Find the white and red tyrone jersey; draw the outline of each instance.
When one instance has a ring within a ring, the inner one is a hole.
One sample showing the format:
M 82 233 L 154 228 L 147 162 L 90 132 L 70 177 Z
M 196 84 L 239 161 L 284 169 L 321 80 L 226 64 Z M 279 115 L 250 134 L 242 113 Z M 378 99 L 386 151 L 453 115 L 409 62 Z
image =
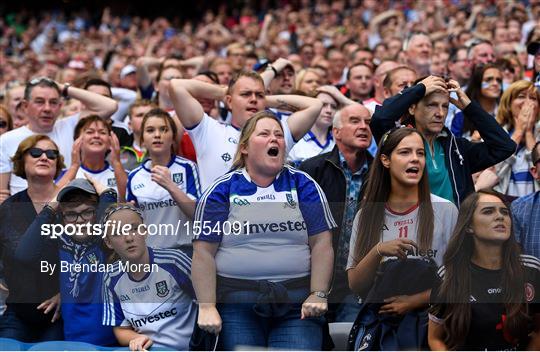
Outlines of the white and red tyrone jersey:
M 452 202 L 432 194 L 431 199 L 434 216 L 434 229 L 432 245 L 426 252 L 415 250 L 407 254 L 409 258 L 422 257 L 432 258 L 436 262 L 438 266 L 442 265 L 443 256 L 457 220 L 458 210 Z M 380 242 L 385 242 L 400 238 L 406 238 L 418 243 L 417 233 L 418 219 L 418 205 L 403 213 L 397 213 L 387 208 L 385 210 L 385 221 L 383 225 Z M 350 250 L 346 270 L 353 268 L 358 264 L 358 260 L 354 257 L 354 249 L 356 244 L 358 224 L 360 217 L 360 210 L 355 217 L 353 227 L 350 244 Z M 396 257 L 384 257 L 383 260 L 392 259 Z

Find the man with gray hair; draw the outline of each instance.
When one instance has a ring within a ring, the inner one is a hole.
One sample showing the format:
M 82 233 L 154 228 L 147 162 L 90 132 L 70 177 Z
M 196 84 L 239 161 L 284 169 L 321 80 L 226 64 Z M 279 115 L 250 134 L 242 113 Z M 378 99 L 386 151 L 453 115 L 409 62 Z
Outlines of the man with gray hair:
M 342 107 L 334 116 L 332 132 L 336 145 L 331 152 L 319 155 L 305 161 L 300 165 L 300 169 L 308 173 L 321 186 L 328 200 L 334 218 L 339 226 L 334 230 L 333 245 L 335 256 L 333 282 L 329 301 L 329 309 L 327 315 L 330 322 L 351 322 L 355 320 L 360 307 L 357 296 L 349 289 L 347 275 L 345 271 L 353 220 L 362 198 L 361 191 L 364 185 L 372 158 L 367 150 L 370 145 L 372 138 L 370 127 L 371 116 L 369 110 L 361 104 L 354 103 Z
M 429 75 L 430 69 L 432 50 L 433 45 L 431 39 L 426 33 L 420 32 L 416 33 L 412 33 L 409 37 L 409 39 L 405 41 L 403 48 L 407 55 L 407 64 L 415 70 L 420 77 Z

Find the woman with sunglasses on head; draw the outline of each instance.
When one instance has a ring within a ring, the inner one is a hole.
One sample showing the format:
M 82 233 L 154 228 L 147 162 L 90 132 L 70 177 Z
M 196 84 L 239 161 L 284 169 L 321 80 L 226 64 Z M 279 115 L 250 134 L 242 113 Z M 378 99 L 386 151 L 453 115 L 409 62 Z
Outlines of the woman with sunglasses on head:
M 491 191 L 482 190 L 468 196 L 462 204 L 455 229 L 444 256 L 444 264 L 439 271 L 440 278 L 432 292 L 432 304 L 428 332 L 429 347 L 434 350 L 540 350 L 540 310 L 538 305 L 540 288 L 540 261 L 535 257 L 528 255 L 522 255 L 513 233 L 513 226 L 509 208 L 501 194 Z
M 172 117 L 164 110 L 157 108 L 146 113 L 141 124 L 141 141 L 148 153 L 148 159 L 137 168 L 129 173 L 127 187 L 127 200 L 135 202 L 142 210 L 146 224 L 158 225 L 169 224 L 174 227 L 175 233 L 163 233 L 153 234 L 148 239 L 147 244 L 153 248 L 174 248 L 183 247 L 190 251 L 192 247 L 191 243 L 190 222 L 195 211 L 195 201 L 200 195 L 200 186 L 197 166 L 192 162 L 175 154 L 174 141 L 178 132 Z
M 6 310 L 0 321 L 0 337 L 12 338 L 24 342 L 34 342 L 63 339 L 62 322 L 59 318 L 58 309 L 58 272 L 50 273 L 41 272 L 39 265 L 30 266 L 25 265 L 15 258 L 15 253 L 20 243 L 20 239 L 47 203 L 57 192 L 59 188 L 55 185 L 54 181 L 64 166 L 62 157 L 59 153 L 57 145 L 48 137 L 44 135 L 33 135 L 23 140 L 19 145 L 12 159 L 14 166 L 14 174 L 28 181 L 28 188 L 9 197 L 0 207 L 0 247 L 4 278 L 9 290 Z
M 475 68 L 468 83 L 465 93 L 472 100 L 478 102 L 483 109 L 494 117 L 497 115 L 498 104 L 502 94 L 503 80 L 503 74 L 499 66 L 492 64 L 486 64 Z M 474 125 L 465 117 L 462 111 L 456 113 L 455 117 L 452 121 L 451 130 L 454 135 L 458 137 L 473 137 L 474 129 Z
M 390 326 L 390 331 L 395 331 L 395 344 L 386 345 L 388 340 L 369 339 L 369 334 L 358 334 L 354 349 L 366 343 L 371 345 L 371 349 L 397 349 L 397 347 L 408 349 L 422 349 L 422 339 L 409 341 L 398 333 L 397 327 L 402 323 L 408 324 L 412 318 L 417 324 L 429 302 L 429 290 L 435 277 L 436 267 L 440 265 L 457 216 L 457 209 L 451 202 L 430 193 L 428 177 L 425 167 L 424 141 L 418 131 L 412 128 L 404 127 L 389 131 L 382 137 L 377 154 L 371 167 L 364 199 L 354 221 L 350 244 L 349 259 L 346 267 L 350 288 L 365 300 L 358 319 L 368 316 L 381 323 L 377 328 L 382 329 L 388 319 L 394 319 L 394 323 Z M 422 335 L 426 333 L 422 330 L 414 333 Z
M 258 112 L 248 120 L 242 130 L 233 164 L 234 170 L 217 179 L 201 198 L 198 204 L 195 221 L 202 229 L 194 228 L 195 236 L 192 275 L 199 306 L 198 327 L 219 336 L 219 349 L 232 350 L 239 346 L 290 349 L 322 350 L 323 346 L 323 318 L 328 306 L 327 299 L 333 267 L 333 255 L 330 230 L 335 226 L 324 194 L 318 185 L 305 173 L 284 165 L 286 149 L 283 129 L 279 120 L 272 112 Z

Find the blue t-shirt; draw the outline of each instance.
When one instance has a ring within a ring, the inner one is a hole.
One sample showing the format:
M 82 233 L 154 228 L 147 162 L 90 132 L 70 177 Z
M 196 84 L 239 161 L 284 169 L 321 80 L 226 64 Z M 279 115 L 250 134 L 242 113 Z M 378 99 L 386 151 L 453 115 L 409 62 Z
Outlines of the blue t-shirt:
M 309 237 L 336 227 L 325 196 L 319 185 L 307 174 L 286 165 L 268 187 L 260 187 L 253 182 L 245 169 L 236 170 L 221 177 L 211 186 L 201 198 L 197 206 L 194 224 L 200 228 L 194 228 L 194 235 L 196 240 L 220 243 L 215 257 L 218 276 L 240 279 L 280 281 L 310 275 L 310 261 L 311 255 L 308 241 Z

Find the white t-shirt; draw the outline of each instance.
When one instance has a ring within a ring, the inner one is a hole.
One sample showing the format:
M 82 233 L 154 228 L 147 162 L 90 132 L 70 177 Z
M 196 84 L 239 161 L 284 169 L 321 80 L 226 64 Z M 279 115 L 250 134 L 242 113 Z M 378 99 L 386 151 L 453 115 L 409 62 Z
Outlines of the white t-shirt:
M 192 227 L 190 221 L 167 190 L 155 182 L 151 180 L 151 158 L 130 172 L 128 176 L 126 201 L 135 201 L 137 205 L 143 212 L 144 221 L 148 228 L 148 234 L 146 242 L 151 248 L 175 248 L 185 245 L 191 246 L 191 234 L 188 230 Z M 192 199 L 197 199 L 200 195 L 200 187 L 197 166 L 191 161 L 176 155 L 168 164 L 172 180 Z M 163 225 L 172 225 L 167 228 Z
M 81 178 L 85 179 L 84 173 L 86 173 L 90 176 L 98 181 L 103 185 L 108 188 L 112 188 L 118 192 L 117 184 L 114 172 L 114 169 L 110 166 L 108 162 L 105 162 L 105 167 L 101 170 L 93 171 L 88 169 L 81 165 L 76 174 L 76 178 Z
M 237 148 L 241 131 L 231 125 L 223 124 L 217 121 L 205 113 L 199 124 L 189 129 L 186 129 L 193 143 L 197 155 L 197 159 L 200 172 L 202 190 L 205 190 L 219 177 L 230 171 Z M 287 154 L 295 143 L 287 123 L 282 123 L 287 150 Z
M 330 152 L 334 148 L 335 144 L 331 134 L 329 132 L 328 134 L 326 143 L 324 145 L 320 144 L 314 134 L 309 130 L 308 133 L 292 148 L 287 157 L 288 161 L 295 165 L 299 165 L 303 161 L 307 159 L 318 155 L 323 153 Z
M 432 246 L 425 253 L 420 250 L 408 253 L 409 258 L 421 257 L 434 259 L 438 266 L 442 265 L 443 256 L 457 220 L 458 210 L 452 202 L 432 194 L 431 199 L 434 216 L 434 229 Z M 418 243 L 417 235 L 418 217 L 418 205 L 403 213 L 396 213 L 387 208 L 385 210 L 385 221 L 380 241 L 385 242 L 400 238 L 406 238 Z M 357 233 L 361 209 L 356 215 L 353 224 L 350 245 L 350 250 L 346 270 L 354 268 L 359 262 L 354 255 L 354 249 L 356 245 Z M 383 261 L 388 259 L 393 257 L 384 257 Z
M 71 163 L 71 155 L 73 144 L 74 129 L 79 120 L 80 113 L 56 121 L 51 132 L 45 134 L 53 140 L 58 146 L 60 154 L 64 157 L 64 162 L 67 168 Z M 13 164 L 11 160 L 17 150 L 20 143 L 27 137 L 38 134 L 33 132 L 26 126 L 21 127 L 7 132 L 0 136 L 0 173 L 13 172 Z M 28 187 L 26 180 L 15 175 L 11 174 L 9 185 L 11 195 L 20 192 Z
M 131 278 L 128 272 L 121 270 L 120 262 L 115 262 L 114 271 L 106 274 L 103 287 L 103 300 L 104 304 L 103 325 L 131 327 L 137 333 L 149 336 L 154 342 L 154 346 L 183 351 L 187 351 L 195 322 L 197 311 L 194 292 L 191 280 L 191 259 L 181 251 L 172 249 L 155 249 L 149 248 L 150 260 L 150 272 L 141 281 L 136 281 Z

